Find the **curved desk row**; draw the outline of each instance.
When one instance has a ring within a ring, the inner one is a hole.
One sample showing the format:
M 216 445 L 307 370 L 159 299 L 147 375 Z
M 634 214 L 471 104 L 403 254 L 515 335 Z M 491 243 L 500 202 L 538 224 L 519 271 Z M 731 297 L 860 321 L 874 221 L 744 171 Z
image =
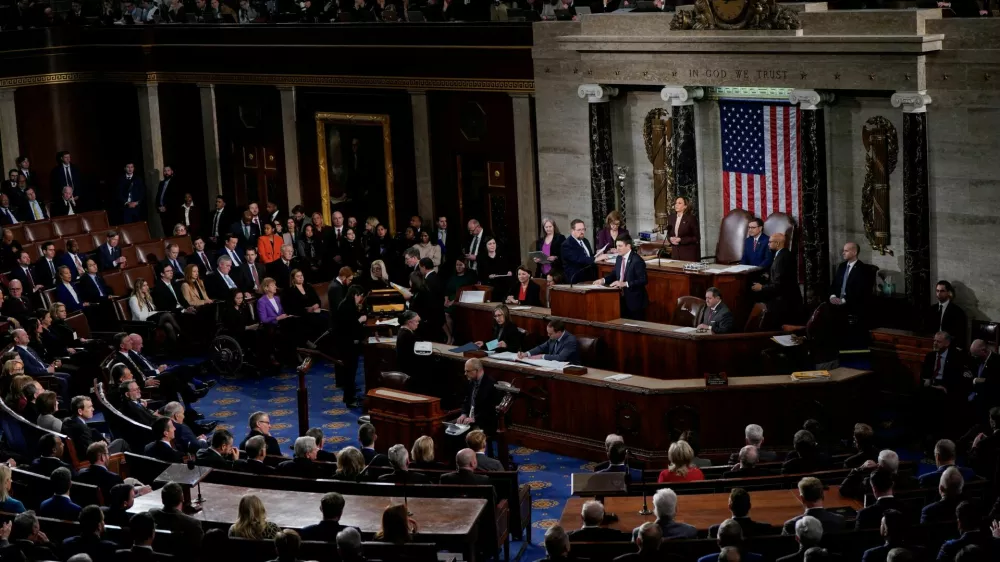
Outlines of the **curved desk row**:
M 851 426 L 863 417 L 870 401 L 861 399 L 875 387 L 875 378 L 870 371 L 842 368 L 832 370 L 830 380 L 797 382 L 786 375 L 750 376 L 730 379 L 728 386 L 707 387 L 703 379 L 666 380 L 636 375 L 616 383 L 604 379 L 618 372 L 591 368 L 585 375 L 571 375 L 536 368 L 526 364 L 483 359 L 487 374 L 496 380 L 509 382 L 521 390 L 511 408 L 507 429 L 509 441 L 552 452 L 596 460 L 605 459 L 604 439 L 609 432 L 623 435 L 633 454 L 642 459 L 665 460 L 672 433 L 696 429 L 703 449 L 738 449 L 744 443 L 744 427 L 751 422 L 765 427 L 769 445 L 775 447 L 791 445 L 793 435 L 807 418 L 817 418 L 833 435 L 849 433 Z M 434 353 L 423 373 L 434 379 L 445 401 L 455 402 L 465 390 L 462 354 L 448 352 L 449 346 L 434 343 Z M 365 344 L 366 389 L 379 387 L 379 372 L 396 369 L 394 342 Z
M 738 333 L 721 335 L 679 331 L 683 327 L 644 321 L 617 319 L 606 322 L 596 322 L 562 317 L 569 332 L 576 336 L 597 337 L 601 339 L 595 364 L 588 366 L 662 379 L 686 379 L 703 378 L 706 373 L 726 372 L 730 377 L 756 374 L 764 371 L 761 351 L 779 346 L 770 338 L 783 332 Z M 487 341 L 492 339 L 493 310 L 498 303 L 459 303 L 453 315 L 456 323 L 455 332 L 462 339 Z M 535 346 L 546 338 L 546 325 L 551 318 L 551 308 L 531 307 L 524 310 L 512 310 L 511 315 L 515 324 L 531 335 L 525 342 Z

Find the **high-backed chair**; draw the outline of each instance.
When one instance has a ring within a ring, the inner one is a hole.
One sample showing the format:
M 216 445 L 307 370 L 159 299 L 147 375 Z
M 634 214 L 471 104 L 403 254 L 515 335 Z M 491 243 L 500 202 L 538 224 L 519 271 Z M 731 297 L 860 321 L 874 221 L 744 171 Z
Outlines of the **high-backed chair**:
M 116 271 L 103 274 L 103 278 L 114 296 L 124 297 L 130 294 L 131 288 L 126 286 L 126 282 L 121 271 Z
M 54 227 L 50 221 L 44 220 L 24 224 L 24 235 L 27 240 L 33 242 L 38 242 L 52 239 L 57 237 Z
M 27 242 L 24 232 L 24 223 L 22 222 L 15 225 L 8 225 L 4 228 L 11 230 L 13 235 L 14 239 L 21 243 L 22 245 Z
M 166 258 L 165 247 L 160 241 L 150 241 L 136 245 L 137 257 L 140 263 L 154 264 Z
M 540 292 L 539 292 L 541 304 L 542 307 L 549 307 L 548 298 L 547 281 L 543 278 L 532 278 L 532 282 L 539 286 Z
M 594 337 L 578 336 L 578 349 L 582 364 L 589 367 L 596 367 L 598 362 L 600 339 L 599 337 Z
M 97 247 L 92 236 L 88 233 L 83 233 L 65 237 L 63 239 L 64 244 L 70 240 L 75 240 L 79 246 L 80 253 L 85 254 L 89 254 L 96 250 Z
M 65 216 L 53 218 L 51 222 L 55 230 L 56 235 L 61 237 L 74 236 L 85 232 L 84 228 L 83 219 L 78 215 Z
M 328 298 L 329 283 L 313 283 L 312 286 L 320 300 L 321 309 L 325 310 L 329 310 L 329 296 Z
M 749 333 L 762 331 L 766 314 L 766 305 L 763 303 L 756 303 L 751 311 L 743 332 Z
M 673 325 L 689 327 L 696 327 L 706 305 L 705 300 L 701 298 L 692 296 L 682 296 L 677 299 L 677 305 L 670 322 Z
M 789 249 L 794 248 L 794 242 L 795 224 L 791 216 L 785 213 L 779 212 L 775 212 L 768 216 L 764 223 L 763 232 L 769 237 L 776 233 L 785 233 L 786 241 L 785 247 Z
M 732 209 L 723 219 L 720 225 L 719 237 L 714 258 L 716 262 L 725 264 L 738 263 L 742 258 L 744 243 L 747 234 L 749 222 L 753 216 L 748 212 L 741 209 Z
M 124 244 L 139 244 L 151 240 L 147 223 L 144 221 L 122 225 L 119 228 Z
M 109 228 L 109 224 L 106 212 L 102 210 L 103 211 L 95 211 L 80 213 L 80 216 L 83 221 L 84 229 L 88 232 L 105 231 Z
M 186 256 L 194 253 L 193 244 L 192 240 L 190 236 L 176 236 L 163 239 L 163 246 L 165 247 L 171 243 L 177 243 L 180 254 Z
M 123 271 L 124 281 L 129 289 L 134 286 L 135 281 L 140 278 L 145 279 L 150 286 L 151 287 L 155 285 L 156 277 L 153 266 L 149 264 L 146 264 L 139 267 L 135 267 L 129 268 Z

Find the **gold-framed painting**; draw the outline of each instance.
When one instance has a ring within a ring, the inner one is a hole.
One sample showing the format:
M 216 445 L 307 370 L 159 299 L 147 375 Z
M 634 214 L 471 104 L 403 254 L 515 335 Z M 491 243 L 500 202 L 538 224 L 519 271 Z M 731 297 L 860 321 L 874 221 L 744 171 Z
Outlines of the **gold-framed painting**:
M 390 232 L 395 232 L 394 172 L 392 161 L 390 115 L 378 114 L 315 112 L 322 209 L 325 224 L 331 225 L 334 208 L 343 209 L 345 216 L 350 213 L 363 225 L 368 216 L 376 216 L 381 224 L 387 224 Z

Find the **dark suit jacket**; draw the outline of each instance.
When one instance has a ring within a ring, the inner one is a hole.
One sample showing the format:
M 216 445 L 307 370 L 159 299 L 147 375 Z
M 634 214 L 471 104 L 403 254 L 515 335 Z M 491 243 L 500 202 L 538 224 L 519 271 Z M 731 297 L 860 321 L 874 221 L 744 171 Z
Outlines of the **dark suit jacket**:
M 796 257 L 786 249 L 782 249 L 776 253 L 771 267 L 770 278 L 763 286 L 761 292 L 767 301 L 767 312 L 766 321 L 768 325 L 777 326 L 794 321 L 797 317 L 801 308 L 802 299 L 798 283 Z
M 317 464 L 310 459 L 304 458 L 296 458 L 280 463 L 277 467 L 277 472 L 279 475 L 313 479 L 325 478 L 329 478 L 331 474 L 325 474 L 321 466 Z
M 114 556 L 117 549 L 117 543 L 102 539 L 99 535 L 91 534 L 66 538 L 63 542 L 62 547 L 63 556 L 68 558 L 80 553 L 85 553 L 89 555 L 92 560 L 109 560 Z
M 276 473 L 276 469 L 273 467 L 265 465 L 263 462 L 252 459 L 244 460 L 242 459 L 237 461 L 234 466 L 235 470 L 247 473 L 265 475 L 272 475 Z
M 221 246 L 224 241 L 223 238 L 230 233 L 230 229 L 233 220 L 228 207 L 224 207 L 221 211 L 214 209 L 206 215 L 207 226 L 208 232 L 207 236 L 211 237 L 218 238 L 217 242 Z M 220 217 L 216 220 L 218 214 Z
M 74 480 L 87 484 L 97 486 L 101 491 L 104 498 L 109 498 L 104 501 L 109 503 L 111 496 L 111 488 L 114 486 L 123 482 L 122 478 L 118 475 L 111 472 L 105 467 L 97 465 L 92 465 L 82 469 Z
M 938 488 L 940 481 L 941 474 L 949 467 L 955 465 L 948 465 L 939 467 L 934 471 L 921 475 L 918 480 L 921 488 L 934 489 Z M 960 472 L 965 482 L 975 479 L 976 475 L 972 469 L 965 467 L 956 467 Z
M 868 265 L 859 260 L 851 268 L 844 294 L 841 294 L 842 284 L 847 268 L 847 261 L 841 262 L 837 268 L 830 291 L 832 295 L 846 299 L 844 306 L 850 314 L 859 314 L 864 311 L 870 299 L 874 282 L 874 270 Z
M 697 537 L 697 530 L 694 526 L 684 523 L 671 520 L 657 520 L 656 522 L 661 526 L 662 535 L 664 540 L 677 539 L 693 539 Z M 632 538 L 633 542 L 638 535 L 639 529 L 637 526 L 632 533 Z
M 290 261 L 289 265 L 285 265 L 284 261 L 279 258 L 266 266 L 268 276 L 274 278 L 279 288 L 287 288 L 291 270 L 300 268 L 300 264 L 296 258 Z M 335 310 L 332 304 L 331 305 L 331 310 Z
M 36 220 L 30 207 L 30 200 L 24 200 L 18 210 L 20 214 L 18 217 L 21 222 L 32 222 Z M 42 221 L 51 217 L 49 217 L 44 204 L 41 200 L 36 199 L 42 216 Z
M 63 165 L 60 161 L 52 170 L 50 174 L 50 192 L 53 194 L 61 194 L 62 188 L 68 185 Z M 83 181 L 79 171 L 75 165 L 70 164 L 70 174 L 74 191 L 74 195 L 82 195 L 84 191 Z M 38 185 L 29 182 L 28 185 Z M 33 173 L 32 178 L 37 177 Z
M 123 222 L 137 222 L 141 218 L 144 205 L 145 195 L 145 188 L 144 183 L 139 174 L 135 173 L 131 178 L 127 178 L 124 174 L 119 178 L 116 193 L 116 202 L 123 215 Z M 134 208 L 130 208 L 126 207 L 126 200 L 139 204 Z
M 56 547 L 51 543 L 43 543 L 37 544 L 25 539 L 12 541 L 6 546 L 0 549 L 0 559 L 5 560 L 16 560 L 39 561 L 59 560 L 62 559 L 54 554 Z
M 704 323 L 712 327 L 712 333 L 719 334 L 724 334 L 734 332 L 734 319 L 732 313 L 724 302 L 720 302 L 714 312 L 707 305 L 703 308 L 701 316 L 698 322 L 700 324 Z
M 468 470 L 458 470 L 456 471 L 444 474 L 440 478 L 440 484 L 477 485 L 491 485 L 489 477 L 483 474 L 478 474 Z
M 256 249 L 258 240 L 261 235 L 259 227 L 254 223 L 249 224 L 249 237 L 245 232 L 242 220 L 234 222 L 230 227 L 229 231 L 238 236 L 238 247 L 242 256 L 247 248 L 252 248 Z
M 329 541 L 331 537 L 336 537 L 337 533 L 348 528 L 348 526 L 343 525 L 336 521 L 328 520 L 321 520 L 320 522 L 302 528 L 299 533 L 303 541 Z
M 19 298 L 9 297 L 4 300 L 2 307 L 0 307 L 0 312 L 5 317 L 12 317 L 16 319 L 23 325 L 32 312 L 32 307 L 26 298 L 22 296 Z
M 185 256 L 187 263 L 191 263 L 198 266 L 202 279 L 205 280 L 207 275 L 209 275 L 215 271 L 216 263 L 216 256 L 212 255 L 207 252 L 203 252 L 205 260 L 202 256 L 196 252 L 195 252 L 190 255 Z
M 96 434 L 84 423 L 77 416 L 72 416 L 63 420 L 62 428 L 62 432 L 72 440 L 77 453 L 85 455 L 86 449 L 94 442 L 102 438 Z
M 327 293 L 330 311 L 336 310 L 345 297 L 348 289 L 336 276 L 329 284 Z M 280 259 L 276 261 L 280 263 Z
M 921 511 L 920 521 L 920 525 L 952 522 L 956 521 L 956 509 L 959 503 L 967 498 L 960 495 L 955 497 L 940 499 L 923 507 Z
M 366 447 L 361 447 L 360 449 L 363 455 L 366 465 L 379 466 L 389 466 L 388 457 L 375 451 L 374 449 Z
M 197 451 L 196 456 L 196 465 L 227 470 L 234 470 L 235 464 L 234 460 L 225 458 L 212 448 L 208 448 Z
M 52 518 L 61 520 L 76 521 L 82 508 L 66 496 L 59 496 L 53 495 L 41 503 L 38 512 L 38 516 Z
M 167 555 L 156 553 L 152 548 L 137 545 L 129 549 L 120 549 L 116 551 L 115 562 L 152 562 L 172 560 L 175 559 Z
M 148 409 L 140 404 L 136 404 L 130 400 L 124 400 L 120 406 L 122 413 L 132 420 L 142 424 L 151 426 L 156 419 L 156 416 Z
M 588 239 L 581 240 L 587 249 L 586 253 L 576 239 L 571 236 L 563 241 L 561 249 L 561 260 L 566 281 L 571 284 L 594 280 L 597 276 L 597 269 L 593 260 L 595 252 Z
M 991 479 L 996 472 L 998 460 L 1000 457 L 1000 430 L 996 430 L 981 439 L 977 445 L 971 449 L 969 457 L 969 463 L 977 474 L 981 474 Z
M 155 207 L 160 207 L 162 197 L 162 205 L 167 209 L 166 213 L 169 220 L 174 221 L 173 217 L 179 212 L 178 209 L 183 203 L 183 191 L 176 178 L 172 176 L 168 185 L 164 179 L 158 183 L 157 192 L 153 203 Z M 164 230 L 172 229 L 172 225 L 163 224 Z M 165 185 L 166 183 L 166 193 L 164 193 Z
M 272 435 L 265 435 L 256 430 L 251 430 L 239 445 L 239 450 L 246 450 L 246 442 L 252 437 L 260 435 L 264 437 L 267 449 L 267 455 L 281 456 L 282 454 L 279 443 L 277 441 Z
M 906 513 L 905 506 L 903 502 L 893 497 L 889 498 L 880 498 L 875 503 L 864 508 L 857 513 L 855 524 L 855 530 L 870 529 L 874 529 L 880 526 L 882 517 L 885 511 L 889 509 L 893 509 Z
M 72 255 L 68 252 L 66 252 L 56 258 L 57 266 L 63 265 L 69 268 L 71 273 L 71 282 L 76 283 L 79 277 L 79 273 L 76 268 L 76 264 L 73 260 Z M 77 256 L 81 263 L 81 265 L 85 264 L 86 256 L 80 253 Z
M 475 407 L 475 425 L 484 431 L 488 435 L 492 435 L 497 429 L 497 417 L 496 406 L 501 398 L 500 394 L 496 389 L 496 382 L 490 377 L 484 374 L 479 384 L 477 393 L 473 397 L 474 382 L 468 381 L 462 411 L 464 415 L 469 415 L 474 403 Z
M 177 510 L 160 508 L 154 508 L 148 512 L 153 516 L 156 528 L 168 530 L 176 537 L 176 545 L 187 545 L 184 549 L 185 553 L 196 551 L 201 543 L 204 533 L 200 521 Z
M 179 287 L 176 283 L 172 285 L 174 290 L 173 294 L 163 280 L 158 278 L 151 290 L 151 294 L 155 306 L 158 311 L 176 311 L 178 307 L 182 308 L 188 308 L 188 304 L 185 300 Z
M 570 542 L 604 542 L 629 541 L 631 537 L 628 533 L 619 530 L 606 527 L 585 527 L 567 532 Z
M 146 445 L 143 454 L 147 456 L 171 463 L 179 463 L 183 461 L 183 454 L 161 440 L 157 440 Z
M 945 309 L 943 319 L 939 308 L 940 304 L 935 304 L 929 307 L 925 319 L 925 327 L 928 333 L 934 333 L 940 330 L 947 332 L 952 336 L 954 343 L 963 348 L 967 346 L 967 340 L 968 320 L 965 312 L 952 299 Z
M 256 293 L 251 268 L 256 268 L 258 279 L 258 286 L 267 277 L 266 266 L 258 261 L 252 265 L 245 262 L 238 272 L 239 277 L 234 279 L 240 289 L 246 292 Z
M 772 535 L 780 533 L 779 529 L 767 523 L 752 520 L 748 515 L 744 517 L 733 517 L 739 523 L 743 532 L 744 539 L 752 537 Z M 718 530 L 721 524 L 717 524 L 710 527 L 708 533 L 709 538 L 716 538 L 718 535 Z
M 100 246 L 97 251 L 97 259 L 100 270 L 105 271 L 118 268 L 112 262 L 122 256 L 121 255 L 120 245 L 110 249 L 107 243 L 106 243 Z
M 925 381 L 930 381 L 931 385 L 943 386 L 947 389 L 949 398 L 959 398 L 964 392 L 967 396 L 967 382 L 963 375 L 966 363 L 965 356 L 957 346 L 953 345 L 948 348 L 944 361 L 943 369 L 944 373 L 943 380 L 939 381 L 934 380 L 937 375 L 934 371 L 937 360 L 938 352 L 931 351 L 925 355 L 921 370 L 921 378 Z
M 761 267 L 764 271 L 768 271 L 773 260 L 773 253 L 768 246 L 770 237 L 765 234 L 761 234 L 758 238 L 755 251 L 754 246 L 754 239 L 751 237 L 747 237 L 744 242 L 744 248 L 740 263 L 744 265 L 749 265 Z
M 10 207 L 6 207 L 6 212 L 0 211 L 0 226 L 5 226 L 9 225 L 14 224 L 14 219 L 20 222 L 20 218 L 17 215 L 16 210 Z
M 393 472 L 381 475 L 377 479 L 378 482 L 382 482 L 407 484 L 424 484 L 431 483 L 429 478 L 424 474 L 410 470 L 403 471 L 395 470 Z
M 672 259 L 696 262 L 700 260 L 700 231 L 697 218 L 693 214 L 685 212 L 681 219 L 680 227 L 675 233 L 675 228 L 677 217 L 676 213 L 671 213 L 667 219 L 667 238 L 676 236 L 681 239 L 679 245 L 671 245 Z
M 29 468 L 30 471 L 48 477 L 58 468 L 66 468 L 72 471 L 72 467 L 68 464 L 57 458 L 53 457 L 40 457 L 33 460 Z
M 51 216 L 54 217 L 68 216 L 71 209 L 72 209 L 75 215 L 81 212 L 80 205 L 71 199 L 67 201 L 60 197 L 58 197 L 50 203 Z
M 476 455 L 478 471 L 479 470 L 491 472 L 504 471 L 505 469 L 503 465 L 499 460 L 491 458 L 484 453 L 477 453 Z
M 89 274 L 85 274 L 79 278 L 77 289 L 80 296 L 85 302 L 92 303 L 98 303 L 104 300 L 106 301 L 112 293 L 110 288 L 105 282 L 100 274 L 96 274 L 96 278 L 91 278 Z M 99 294 L 98 285 L 101 289 Z M 101 293 L 104 293 L 102 298 Z
M 179 255 L 175 260 L 170 260 L 168 257 L 162 260 L 156 265 L 160 268 L 168 264 L 172 266 L 174 270 L 174 278 L 176 279 L 183 278 L 184 274 L 184 269 L 187 264 L 187 260 L 182 256 Z M 203 275 L 203 273 L 199 267 L 199 273 Z
M 988 527 L 985 524 L 980 532 L 964 532 L 960 538 L 947 541 L 943 543 L 937 556 L 937 560 L 944 561 L 950 561 L 954 560 L 957 554 L 966 546 L 975 544 L 983 548 L 987 553 L 987 558 L 991 558 L 989 553 L 993 552 L 992 546 L 995 541 L 991 535 Z
M 646 288 L 647 280 L 645 261 L 633 250 L 629 254 L 625 272 L 625 280 L 628 286 L 622 289 L 622 299 L 626 309 L 634 315 L 639 313 L 647 307 L 649 302 Z M 613 282 L 619 280 L 623 256 L 618 256 L 612 271 L 604 277 L 605 284 L 609 285 Z
M 30 277 L 21 264 L 17 264 L 8 274 L 8 280 L 17 280 L 21 282 L 24 289 L 22 295 L 28 295 L 32 294 L 31 289 L 37 284 L 42 284 L 40 280 L 36 277 L 36 272 L 33 265 L 28 265 L 28 272 L 30 272 Z
M 41 257 L 33 265 L 32 275 L 36 283 L 42 285 L 47 288 L 51 288 L 55 286 L 56 274 L 53 272 L 60 266 L 53 257 L 51 270 L 46 257 Z
M 795 535 L 794 531 L 795 523 L 805 515 L 809 515 L 814 517 L 820 521 L 823 527 L 823 535 L 835 532 L 841 531 L 846 529 L 845 518 L 839 514 L 829 511 L 824 508 L 812 508 L 805 511 L 805 514 L 797 516 L 785 522 L 782 531 L 782 535 Z

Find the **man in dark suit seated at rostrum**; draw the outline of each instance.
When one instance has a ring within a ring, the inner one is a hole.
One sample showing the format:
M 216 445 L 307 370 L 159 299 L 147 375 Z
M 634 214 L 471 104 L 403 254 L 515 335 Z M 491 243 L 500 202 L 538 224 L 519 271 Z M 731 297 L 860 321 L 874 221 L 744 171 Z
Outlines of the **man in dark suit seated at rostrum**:
M 743 265 L 749 265 L 759 267 L 765 272 L 769 271 L 773 258 L 773 253 L 769 247 L 769 237 L 763 233 L 763 221 L 755 217 L 749 221 L 747 229 L 747 237 L 744 242 L 744 248 L 740 263 Z
M 786 247 L 785 234 L 776 232 L 769 240 L 769 247 L 774 251 L 774 255 L 767 283 L 755 283 L 751 286 L 751 290 L 758 293 L 766 305 L 766 312 L 764 322 L 764 328 L 775 328 L 797 321 L 801 310 L 802 299 L 798 283 L 796 258 Z
M 390 482 L 400 484 L 412 484 L 429 483 L 430 481 L 427 476 L 421 473 L 412 471 L 408 469 L 409 463 L 409 453 L 404 445 L 396 444 L 389 448 L 387 456 L 390 464 L 393 468 L 393 472 L 380 475 L 377 480 L 380 482 Z
M 323 472 L 322 468 L 314 462 L 318 451 L 314 437 L 302 436 L 296 439 L 293 446 L 294 456 L 291 460 L 284 461 L 278 465 L 277 470 L 279 475 L 314 479 L 328 477 Z
M 546 328 L 548 339 L 541 344 L 526 352 L 519 352 L 518 356 L 522 358 L 541 359 L 579 364 L 581 360 L 578 348 L 578 339 L 567 331 L 562 320 L 556 318 L 549 321 Z
M 802 429 L 796 432 L 793 437 L 793 451 L 790 451 L 781 469 L 781 474 L 799 474 L 819 470 L 828 466 L 829 460 L 819 449 L 814 435 L 810 431 Z
M 710 287 L 706 291 L 705 300 L 707 305 L 703 308 L 701 321 L 696 328 L 708 330 L 715 334 L 724 334 L 734 332 L 734 319 L 732 314 L 725 303 L 722 301 L 721 292 L 716 287 Z
M 780 531 L 769 524 L 752 520 L 749 514 L 751 507 L 751 496 L 742 488 L 733 488 L 730 493 L 728 504 L 732 519 L 738 523 L 742 530 L 742 537 L 747 538 L 776 534 Z M 708 533 L 709 539 L 717 536 L 721 523 L 710 526 Z
M 605 516 L 605 510 L 603 504 L 598 501 L 591 500 L 584 503 L 581 512 L 581 517 L 584 525 L 579 529 L 567 532 L 571 542 L 602 542 L 625 541 L 630 540 L 630 535 L 619 530 L 601 526 Z

